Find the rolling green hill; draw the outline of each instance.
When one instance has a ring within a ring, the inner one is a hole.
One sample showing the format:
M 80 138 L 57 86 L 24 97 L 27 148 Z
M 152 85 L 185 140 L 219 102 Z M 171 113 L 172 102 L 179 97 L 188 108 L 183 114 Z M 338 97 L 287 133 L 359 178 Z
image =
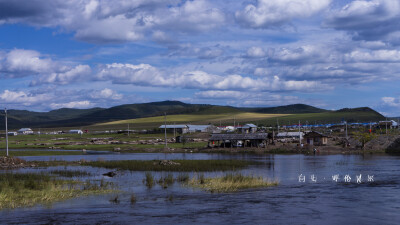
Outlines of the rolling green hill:
M 328 112 L 328 110 L 326 110 L 307 105 L 303 104 L 293 104 L 291 105 L 274 107 L 260 108 L 241 108 L 242 110 L 250 112 L 264 113 L 271 114 L 291 114 L 312 113 L 317 113 Z
M 356 122 L 375 121 L 382 120 L 384 117 L 375 111 L 369 108 L 344 109 L 336 111 L 330 111 L 302 104 L 275 107 L 261 108 L 239 108 L 228 106 L 221 106 L 202 104 L 188 104 L 177 101 L 165 101 L 159 102 L 121 105 L 109 108 L 75 109 L 68 109 L 64 108 L 47 112 L 32 112 L 24 110 L 9 110 L 8 115 L 9 129 L 15 129 L 23 127 L 41 128 L 62 127 L 75 127 L 86 126 L 96 124 L 103 124 L 111 122 L 116 122 L 113 124 L 125 124 L 117 121 L 146 118 L 139 123 L 146 127 L 155 126 L 158 120 L 150 121 L 156 118 L 160 118 L 166 113 L 169 117 L 174 114 L 176 118 L 182 117 L 186 120 L 176 119 L 176 122 L 181 121 L 187 123 L 215 123 L 230 124 L 234 114 L 239 123 L 253 122 L 257 124 L 272 125 L 276 125 L 276 118 L 279 117 L 280 124 L 289 123 L 296 124 L 299 120 L 304 121 L 322 123 L 320 122 L 328 123 L 339 122 L 344 119 L 350 122 Z M 0 112 L 0 129 L 4 131 L 4 112 Z

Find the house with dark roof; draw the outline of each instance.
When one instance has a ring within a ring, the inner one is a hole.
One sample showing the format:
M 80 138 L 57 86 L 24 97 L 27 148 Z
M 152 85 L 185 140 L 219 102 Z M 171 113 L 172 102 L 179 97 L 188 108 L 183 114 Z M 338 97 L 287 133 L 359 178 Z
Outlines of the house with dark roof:
M 316 131 L 312 131 L 304 135 L 304 139 L 308 145 L 315 146 L 317 146 L 326 145 L 328 141 L 328 136 Z

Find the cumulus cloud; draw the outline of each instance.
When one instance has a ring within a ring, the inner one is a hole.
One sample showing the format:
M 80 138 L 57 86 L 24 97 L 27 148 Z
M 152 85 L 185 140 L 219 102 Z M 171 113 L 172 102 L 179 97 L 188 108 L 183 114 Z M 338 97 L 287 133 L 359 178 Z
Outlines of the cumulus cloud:
M 0 98 L 4 103 L 8 105 L 9 104 L 13 105 L 16 104 L 20 104 L 25 106 L 29 106 L 33 104 L 40 103 L 50 100 L 51 98 L 52 97 L 47 94 L 36 94 L 27 93 L 23 91 L 16 91 L 4 90 L 3 93 L 0 93 Z
M 104 89 L 96 91 L 92 91 L 94 92 L 90 93 L 90 97 L 94 99 L 104 99 L 117 100 L 122 99 L 123 95 L 118 93 L 115 91 L 108 88 L 104 88 Z
M 246 57 L 253 58 L 261 58 L 265 56 L 266 56 L 266 54 L 264 50 L 260 47 L 252 47 L 247 50 Z
M 400 107 L 400 98 L 388 97 L 382 97 L 381 99 L 384 105 L 392 107 Z
M 296 96 L 286 96 L 277 94 L 265 93 L 254 92 L 232 91 L 217 91 L 212 90 L 208 91 L 203 91 L 195 93 L 195 98 L 200 99 L 218 99 L 227 100 L 228 104 L 240 106 L 267 106 L 284 105 L 305 102 L 305 101 Z
M 166 33 L 171 32 L 181 32 L 185 33 L 196 32 L 201 32 L 216 28 L 225 22 L 225 14 L 220 10 L 214 7 L 205 0 L 195 0 L 182 2 L 178 0 L 148 0 L 126 1 L 92 0 L 72 0 L 68 1 L 60 0 L 54 0 L 50 1 L 42 0 L 21 0 L 12 2 L 0 0 L 0 24 L 5 23 L 22 23 L 32 25 L 38 27 L 58 27 L 65 31 L 73 32 L 77 39 L 89 42 L 98 43 L 112 43 L 131 42 L 141 40 L 153 33 L 153 37 L 158 41 L 166 41 L 168 36 Z M 159 32 L 152 33 L 153 30 L 158 30 Z
M 67 68 L 63 69 L 63 72 L 55 73 L 48 74 L 39 76 L 37 79 L 32 80 L 30 84 L 31 86 L 35 86 L 43 84 L 54 84 L 63 85 L 82 80 L 86 79 L 90 74 L 91 76 L 91 68 L 87 65 L 79 65 L 72 68 Z
M 196 47 L 191 44 L 181 44 L 183 45 L 174 46 L 170 46 L 168 56 L 171 57 L 195 57 L 201 59 L 214 59 L 223 55 L 227 47 L 219 45 L 219 44 L 213 46 L 201 47 Z
M 308 17 L 328 7 L 331 1 L 332 0 L 257 0 L 257 4 L 249 4 L 242 10 L 235 13 L 236 20 L 243 26 L 253 28 L 267 28 L 281 25 L 291 21 L 291 19 Z
M 374 0 L 372 1 L 353 1 L 337 11 L 335 11 L 328 17 L 324 23 L 325 27 L 330 27 L 339 30 L 347 31 L 352 35 L 355 40 L 378 40 L 393 41 L 392 35 L 396 36 L 396 35 L 400 30 L 400 25 L 398 22 L 400 19 L 400 2 L 396 0 Z
M 184 89 L 228 90 L 233 89 L 233 90 L 274 91 L 298 91 L 305 90 L 312 91 L 331 88 L 316 81 L 296 80 L 283 80 L 276 76 L 269 78 L 268 77 L 257 79 L 234 74 L 225 76 L 212 74 L 202 71 L 190 71 L 177 74 L 169 74 L 165 71 L 161 71 L 151 65 L 145 64 L 134 65 L 130 64 L 109 64 L 102 68 L 97 75 L 97 80 L 108 80 L 118 84 L 131 84 L 141 86 L 166 87 L 176 87 Z
M 400 63 L 400 51 L 396 50 L 385 50 L 365 51 L 356 50 L 344 55 L 347 61 L 366 62 L 395 62 Z
M 3 53 L 3 55 L 0 59 L 0 72 L 3 76 L 8 77 L 20 77 L 29 75 L 33 75 L 41 73 L 46 73 L 53 70 L 57 68 L 57 64 L 48 58 L 43 57 L 39 52 L 31 50 L 18 49 L 14 49 L 6 53 Z

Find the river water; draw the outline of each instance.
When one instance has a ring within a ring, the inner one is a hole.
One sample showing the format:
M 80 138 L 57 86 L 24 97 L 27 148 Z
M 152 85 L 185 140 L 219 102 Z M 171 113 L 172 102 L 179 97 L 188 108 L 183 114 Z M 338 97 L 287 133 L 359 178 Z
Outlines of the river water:
M 329 224 L 400 224 L 400 156 L 376 155 L 319 155 L 313 156 L 299 155 L 213 154 L 182 154 L 144 153 L 142 154 L 113 154 L 97 155 L 20 157 L 29 160 L 47 160 L 51 159 L 76 160 L 118 160 L 125 159 L 140 160 L 163 159 L 239 159 L 257 161 L 263 163 L 243 170 L 242 173 L 256 175 L 279 180 L 280 184 L 276 187 L 248 190 L 232 193 L 217 194 L 182 186 L 178 182 L 164 190 L 159 184 L 149 190 L 143 183 L 144 172 L 125 172 L 115 177 L 105 179 L 116 183 L 122 191 L 119 195 L 119 203 L 109 201 L 118 194 L 82 197 L 52 204 L 51 206 L 40 206 L 0 211 L 0 224 L 172 224 Z M 87 170 L 93 174 L 89 179 L 102 179 L 102 173 L 110 171 L 102 168 L 80 167 L 67 167 L 72 170 Z M 223 171 L 204 174 L 210 176 L 222 175 Z M 23 169 L 18 172 L 39 171 L 41 169 Z M 137 202 L 131 205 L 130 198 L 133 193 Z M 166 173 L 152 173 L 158 178 Z M 337 174 L 339 179 L 334 179 Z M 49 170 L 61 168 L 49 168 Z

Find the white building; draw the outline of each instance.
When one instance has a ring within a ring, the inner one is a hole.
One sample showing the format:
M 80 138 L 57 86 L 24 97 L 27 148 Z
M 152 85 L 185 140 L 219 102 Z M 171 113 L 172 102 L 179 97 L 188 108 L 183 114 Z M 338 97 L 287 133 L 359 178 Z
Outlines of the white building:
M 69 134 L 83 134 L 83 131 L 81 130 L 71 130 L 70 129 Z
M 33 134 L 34 133 L 31 128 L 22 128 L 18 130 L 17 133 L 20 134 L 25 134 L 23 135 L 29 134 Z

